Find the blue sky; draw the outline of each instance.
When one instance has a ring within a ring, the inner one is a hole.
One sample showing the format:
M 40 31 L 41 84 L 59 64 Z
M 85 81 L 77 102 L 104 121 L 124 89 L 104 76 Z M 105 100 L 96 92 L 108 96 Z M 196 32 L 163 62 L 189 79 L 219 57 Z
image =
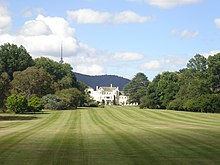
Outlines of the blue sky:
M 90 75 L 111 74 L 122 76 L 128 78 L 132 78 L 137 72 L 143 72 L 152 80 L 155 75 L 164 71 L 176 71 L 185 67 L 188 60 L 198 53 L 207 57 L 220 51 L 219 45 L 220 41 L 220 13 L 219 11 L 220 1 L 214 0 L 64 0 L 60 1 L 46 0 L 24 0 L 20 1 L 14 0 L 4 0 L 0 2 L 0 44 L 9 42 L 14 44 L 23 45 L 34 58 L 44 56 L 59 61 L 60 51 L 60 45 L 63 41 L 64 53 L 64 61 L 71 64 L 74 71 Z

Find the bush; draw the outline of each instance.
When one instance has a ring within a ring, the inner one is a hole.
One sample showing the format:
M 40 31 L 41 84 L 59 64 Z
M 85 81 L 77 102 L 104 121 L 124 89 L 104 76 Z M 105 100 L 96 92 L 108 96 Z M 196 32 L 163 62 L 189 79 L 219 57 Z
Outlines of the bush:
M 7 109 L 16 113 L 24 113 L 27 109 L 27 100 L 25 96 L 17 95 L 12 95 L 8 97 L 6 101 L 6 105 Z
M 62 109 L 76 109 L 80 104 L 80 100 L 81 100 L 83 96 L 81 92 L 78 89 L 74 88 L 67 88 L 69 89 L 64 89 L 56 92 L 56 95 L 61 99 L 62 105 Z
M 199 97 L 200 103 L 200 108 L 201 112 L 212 112 L 212 113 L 216 112 L 220 112 L 220 95 L 218 94 L 208 94 L 206 95 L 201 95 L 203 96 Z
M 44 107 L 45 109 L 56 110 L 61 110 L 63 106 L 63 104 L 58 96 L 50 94 L 49 94 L 45 96 L 43 96 L 42 100 L 43 98 Z
M 96 101 L 92 101 L 88 103 L 84 106 L 89 107 L 98 107 L 99 106 L 97 102 Z
M 212 112 L 212 113 L 216 112 L 220 112 L 220 95 L 214 94 L 206 94 L 190 100 L 187 100 L 184 104 L 184 110 L 198 112 Z
M 33 97 L 29 99 L 28 102 L 28 110 L 32 112 L 38 112 L 42 110 L 44 106 L 42 99 L 38 97 Z
M 168 104 L 167 109 L 174 110 L 183 110 L 183 108 L 184 100 L 180 99 L 176 99 L 172 101 Z

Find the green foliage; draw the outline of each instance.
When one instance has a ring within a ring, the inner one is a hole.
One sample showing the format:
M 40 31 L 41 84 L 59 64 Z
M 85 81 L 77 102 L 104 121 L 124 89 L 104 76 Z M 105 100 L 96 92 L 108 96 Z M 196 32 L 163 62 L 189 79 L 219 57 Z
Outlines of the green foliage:
M 167 109 L 174 110 L 183 110 L 184 99 L 183 101 L 181 98 L 178 98 L 172 101 L 168 104 Z
M 187 69 L 185 70 L 183 70 L 180 74 L 180 88 L 178 92 L 176 93 L 175 100 L 174 100 L 170 103 L 168 107 L 170 109 L 183 110 L 194 111 L 198 111 L 196 110 L 197 108 L 196 107 L 192 107 L 193 110 L 190 109 L 189 106 L 193 106 L 194 102 L 194 99 L 196 99 L 202 95 L 208 94 L 212 93 L 211 92 L 208 81 L 206 72 L 191 72 L 191 70 Z
M 63 106 L 63 105 L 60 99 L 57 95 L 52 94 L 48 94 L 48 95 L 43 96 L 42 101 L 43 99 L 44 107 L 45 109 L 56 110 L 61 110 Z
M 16 113 L 24 113 L 27 109 L 27 100 L 25 96 L 17 95 L 12 95 L 8 97 L 6 101 L 6 105 L 7 109 Z
M 208 66 L 209 82 L 210 86 L 213 93 L 217 93 L 220 94 L 220 53 L 217 54 L 213 56 L 209 56 L 208 61 Z
M 74 74 L 72 71 L 72 67 L 68 64 L 61 64 L 48 58 L 43 57 L 35 59 L 35 66 L 38 68 L 42 68 L 46 70 L 52 77 L 54 82 L 54 84 L 53 86 L 56 91 L 69 88 L 76 87 L 76 79 Z
M 125 84 L 124 91 L 126 95 L 129 95 L 129 101 L 131 102 L 135 102 L 140 103 L 140 99 L 144 96 L 146 95 L 146 91 L 149 84 L 149 80 L 148 79 L 144 73 L 137 73 L 133 79 L 126 85 Z
M 41 97 L 49 93 L 52 93 L 53 91 L 51 87 L 52 81 L 51 77 L 45 70 L 41 68 L 39 69 L 35 67 L 30 67 L 26 69 L 26 70 L 14 73 L 14 78 L 12 82 L 11 81 L 12 88 L 12 92 L 15 93 L 20 93 L 24 94 L 27 98 L 30 98 L 32 96 L 36 96 Z
M 38 112 L 42 110 L 44 106 L 42 99 L 38 97 L 31 97 L 28 101 L 28 111 L 34 112 Z
M 183 106 L 184 110 L 188 111 L 201 112 L 212 112 L 212 113 L 216 112 L 220 112 L 220 95 L 212 94 L 207 94 L 196 98 L 192 99 L 186 101 Z
M 177 73 L 171 72 L 163 72 L 163 73 L 156 76 L 152 82 L 148 87 L 146 92 L 146 96 L 141 99 L 141 102 L 140 107 L 143 108 L 145 108 L 144 107 L 157 109 L 157 108 L 161 109 L 166 108 L 171 101 L 175 99 L 174 98 L 179 89 L 179 79 Z
M 10 82 L 8 74 L 5 72 L 1 73 L 0 74 L 0 108 L 4 108 L 3 109 L 5 108 L 4 105 L 5 100 L 9 94 L 9 82 Z
M 29 67 L 34 65 L 34 62 L 32 58 L 23 46 L 18 47 L 17 45 L 6 43 L 8 44 L 1 45 L 0 48 L 0 72 L 6 72 L 9 76 L 11 80 L 15 71 L 20 71 L 24 70 Z
M 197 54 L 193 57 L 195 58 L 190 59 L 188 63 L 187 64 L 187 68 L 192 70 L 199 71 L 205 71 L 207 68 L 207 59 L 203 56 L 199 54 Z
M 160 79 L 157 85 L 156 92 L 158 94 L 161 104 L 162 102 L 162 107 L 167 107 L 170 101 L 174 100 L 174 98 L 179 89 L 179 78 L 177 74 L 178 73 L 172 72 L 163 72 L 160 77 Z
M 83 96 L 83 94 L 76 88 L 71 88 L 67 89 L 64 89 L 60 91 L 57 91 L 56 94 L 60 99 L 62 103 L 62 109 L 75 109 L 80 105 L 80 101 Z

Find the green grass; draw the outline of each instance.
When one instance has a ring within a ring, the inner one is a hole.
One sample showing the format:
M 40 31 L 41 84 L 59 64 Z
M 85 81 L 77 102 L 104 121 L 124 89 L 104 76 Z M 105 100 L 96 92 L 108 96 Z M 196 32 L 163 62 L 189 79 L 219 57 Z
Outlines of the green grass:
M 63 164 L 67 165 L 69 164 L 84 165 L 88 164 L 93 165 L 112 165 L 165 164 L 201 165 L 205 164 L 209 165 L 220 164 L 220 114 L 210 114 L 172 111 L 154 110 L 143 110 L 133 107 L 108 107 L 97 109 L 82 109 L 71 111 L 47 111 L 42 114 L 24 115 L 0 114 L 0 164 L 15 165 L 29 165 L 34 164 L 38 165 Z

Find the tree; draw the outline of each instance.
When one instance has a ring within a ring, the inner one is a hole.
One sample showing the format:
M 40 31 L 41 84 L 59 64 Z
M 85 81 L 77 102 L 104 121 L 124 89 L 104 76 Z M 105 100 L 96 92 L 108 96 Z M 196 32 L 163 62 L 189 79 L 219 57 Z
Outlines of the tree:
M 0 108 L 4 108 L 4 104 L 5 100 L 9 94 L 9 84 L 10 82 L 8 74 L 5 72 L 4 72 L 0 74 Z
M 68 64 L 61 64 L 48 58 L 43 57 L 35 59 L 35 66 L 38 68 L 42 68 L 46 70 L 52 77 L 54 82 L 54 84 L 53 86 L 56 91 L 63 89 L 72 88 L 72 87 L 76 87 L 76 78 L 73 72 L 72 71 L 72 67 Z
M 203 56 L 199 54 L 196 54 L 193 59 L 192 57 L 187 64 L 187 68 L 190 69 L 197 71 L 205 71 L 207 68 L 207 59 Z
M 147 89 L 146 96 L 141 99 L 141 108 L 148 107 L 146 108 L 162 109 L 166 108 L 171 101 L 174 100 L 175 96 L 179 89 L 179 81 L 178 74 L 174 72 L 163 72 L 163 73 L 156 76 L 150 84 Z
M 210 87 L 213 93 L 217 93 L 220 94 L 220 53 L 217 54 L 213 56 L 209 56 L 208 60 L 207 64 L 208 62 L 208 69 L 209 81 Z
M 149 84 L 150 83 L 147 77 L 144 73 L 137 73 L 133 79 L 126 85 L 125 84 L 124 90 L 125 94 L 130 96 L 129 97 L 130 102 L 135 102 L 140 103 L 140 99 L 144 96 L 146 95 L 146 91 Z
M 169 103 L 173 100 L 174 100 L 176 94 L 179 90 L 179 78 L 177 74 L 178 73 L 172 72 L 163 72 L 160 77 L 160 79 L 158 83 L 156 91 L 159 97 L 161 104 L 162 102 L 162 107 L 167 107 Z
M 34 62 L 32 58 L 23 46 L 18 47 L 17 45 L 6 43 L 8 44 L 1 45 L 0 48 L 0 72 L 6 72 L 9 76 L 12 81 L 13 73 L 16 71 L 22 71 L 29 67 L 34 65 Z
M 157 92 L 156 93 L 157 88 L 160 78 L 161 75 L 159 73 L 148 86 L 147 89 L 146 93 L 144 97 L 142 97 L 140 105 L 141 108 L 148 107 L 146 108 L 155 109 L 161 108 L 162 104 L 159 98 L 160 98 Z
M 200 71 L 189 69 L 185 69 L 180 71 L 179 76 L 180 88 L 175 97 L 175 98 L 168 106 L 169 109 L 195 111 L 197 111 L 194 105 L 193 104 L 195 103 L 195 99 L 196 99 L 202 95 L 207 94 L 211 94 L 211 91 L 208 79 L 207 77 L 209 76 L 206 70 L 204 71 Z
M 204 94 L 206 95 L 202 95 L 196 98 L 192 99 L 186 101 L 183 106 L 185 110 L 189 111 L 200 112 L 212 112 L 212 113 L 216 112 L 220 112 L 220 95 L 212 94 Z
M 50 75 L 43 69 L 41 68 L 39 69 L 35 67 L 30 67 L 26 69 L 27 70 L 16 72 L 14 74 L 14 78 L 12 82 L 11 81 L 12 88 L 12 92 L 15 93 L 20 93 L 24 95 L 29 99 L 32 96 L 36 96 L 41 97 L 45 95 L 53 92 L 52 88 L 51 90 L 52 79 Z
M 82 93 L 76 88 L 70 88 L 68 89 L 64 89 L 56 92 L 56 94 L 60 99 L 62 103 L 62 109 L 75 109 L 79 106 L 81 98 L 83 97 Z
M 13 111 L 16 113 L 24 113 L 27 109 L 27 100 L 25 96 L 19 95 L 12 95 L 8 97 L 6 101 L 6 106 L 8 110 Z

